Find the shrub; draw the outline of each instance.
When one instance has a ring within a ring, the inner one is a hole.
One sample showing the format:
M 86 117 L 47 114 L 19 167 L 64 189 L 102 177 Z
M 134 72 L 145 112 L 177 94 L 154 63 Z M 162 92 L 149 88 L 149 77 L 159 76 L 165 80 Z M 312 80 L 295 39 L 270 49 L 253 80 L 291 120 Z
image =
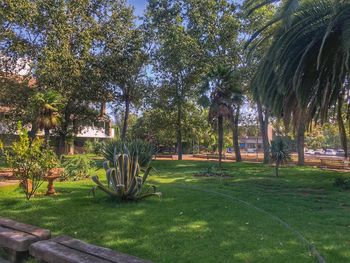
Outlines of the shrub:
M 98 155 L 102 155 L 103 153 L 104 146 L 104 142 L 96 140 L 92 141 L 91 140 L 87 140 L 84 144 L 85 150 L 87 153 L 90 153 Z
M 288 144 L 285 141 L 282 137 L 276 137 L 271 143 L 270 153 L 272 162 L 275 162 L 275 174 L 277 178 L 279 175 L 279 166 L 284 163 L 290 160 L 292 158 L 291 157 Z
M 334 186 L 339 187 L 345 190 L 349 190 L 350 188 L 350 177 L 340 176 L 339 176 L 335 178 L 334 182 Z
M 14 172 L 14 175 L 21 181 L 27 200 L 31 198 L 42 184 L 49 171 L 58 166 L 58 160 L 55 153 L 46 147 L 41 140 L 37 138 L 30 142 L 27 130 L 19 123 L 18 128 L 19 140 L 13 143 L 10 151 L 5 152 L 7 162 Z
M 119 140 L 117 141 L 112 141 L 108 143 L 104 146 L 103 153 L 105 159 L 109 161 L 110 165 L 114 165 L 114 158 L 115 154 L 123 154 L 126 150 L 132 159 L 138 158 L 138 162 L 141 167 L 148 167 L 148 166 L 152 160 L 153 155 L 156 153 L 156 148 L 151 144 L 138 139 L 132 141 L 124 142 Z
M 85 149 L 84 149 L 86 153 L 93 153 L 94 149 L 93 142 L 94 141 L 89 140 L 85 141 L 84 146 Z
M 78 155 L 80 156 L 76 156 L 67 158 L 63 161 L 62 162 L 62 166 L 64 169 L 63 176 L 62 174 L 61 180 L 75 180 L 73 181 L 84 179 L 89 177 L 89 171 L 92 167 L 90 159 L 87 156 L 83 155 Z
M 209 164 L 206 169 L 204 169 L 201 171 L 197 173 L 194 173 L 194 176 L 197 177 L 228 177 L 231 175 L 227 173 L 227 169 L 220 167 L 220 165 Z
M 139 200 L 151 196 L 156 196 L 160 197 L 161 193 L 157 192 L 154 186 L 148 188 L 148 190 L 144 191 L 143 187 L 151 171 L 152 167 L 148 167 L 144 172 L 141 178 L 141 170 L 140 166 L 138 162 L 138 157 L 136 154 L 133 158 L 126 150 L 126 153 L 114 155 L 113 167 L 108 166 L 108 161 L 104 162 L 104 167 L 106 171 L 107 187 L 102 184 L 97 176 L 93 176 L 92 179 L 97 185 L 97 187 L 109 195 L 113 198 L 124 201 L 129 200 Z

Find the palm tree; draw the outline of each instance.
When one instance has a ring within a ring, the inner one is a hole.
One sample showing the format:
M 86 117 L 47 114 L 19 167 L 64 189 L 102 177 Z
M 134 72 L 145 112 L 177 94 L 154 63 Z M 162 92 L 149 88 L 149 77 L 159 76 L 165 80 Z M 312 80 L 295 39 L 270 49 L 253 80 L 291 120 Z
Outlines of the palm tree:
M 223 143 L 224 131 L 223 126 L 224 118 L 230 118 L 232 113 L 230 104 L 228 99 L 223 92 L 219 90 L 215 90 L 211 95 L 211 103 L 209 111 L 209 120 L 212 124 L 213 123 L 217 120 L 218 141 L 219 161 L 219 165 L 221 165 L 222 159 Z
M 340 137 L 341 144 L 344 151 L 344 158 L 348 158 L 348 150 L 347 135 L 343 118 L 343 110 L 344 94 L 342 93 L 340 93 L 338 98 L 337 107 L 337 114 L 336 114 L 338 125 Z
M 299 7 L 300 3 L 300 0 L 246 0 L 244 4 L 247 11 L 247 15 L 250 15 L 258 9 L 268 5 L 274 4 L 279 6 L 279 8 L 273 19 L 272 19 L 267 23 L 261 27 L 258 31 L 253 34 L 249 43 L 256 39 L 262 33 L 276 24 L 282 24 L 283 27 L 287 27 L 291 23 L 290 20 L 292 16 L 296 11 Z M 265 38 L 272 37 L 269 33 Z M 260 43 L 263 41 L 259 41 Z
M 260 65 L 254 80 L 257 91 L 263 102 L 271 108 L 276 115 L 283 116 L 287 121 L 292 120 L 294 125 L 297 129 L 299 150 L 299 164 L 303 163 L 303 140 L 305 128 L 313 120 L 324 122 L 328 116 L 329 109 L 337 103 L 339 95 L 348 83 L 350 63 L 349 57 L 350 53 L 350 36 L 349 32 L 350 24 L 350 3 L 345 1 L 325 0 L 303 1 L 289 15 L 288 22 L 280 22 L 273 34 L 272 44 L 264 59 Z
M 210 103 L 209 114 L 209 121 L 213 123 L 217 122 L 218 138 L 219 164 L 221 165 L 222 159 L 223 143 L 224 131 L 224 127 L 223 123 L 225 118 L 232 119 L 234 111 L 235 109 L 237 112 L 237 105 L 239 105 L 241 100 L 241 91 L 237 88 L 237 84 L 236 75 L 227 67 L 223 65 L 219 65 L 209 73 L 208 78 L 207 87 L 211 87 Z
M 284 140 L 280 137 L 276 137 L 271 143 L 271 151 L 270 149 L 271 155 L 271 159 L 274 163 L 275 161 L 275 176 L 278 177 L 279 175 L 279 169 L 280 165 L 290 160 L 291 158 L 288 146 Z
M 35 120 L 33 125 L 39 129 L 44 130 L 45 145 L 48 146 L 50 137 L 50 130 L 55 128 L 59 124 L 59 120 L 60 116 L 59 113 L 59 109 L 62 103 L 62 98 L 60 94 L 54 91 L 49 91 L 45 92 L 40 92 L 36 93 L 31 102 L 33 108 L 35 113 Z

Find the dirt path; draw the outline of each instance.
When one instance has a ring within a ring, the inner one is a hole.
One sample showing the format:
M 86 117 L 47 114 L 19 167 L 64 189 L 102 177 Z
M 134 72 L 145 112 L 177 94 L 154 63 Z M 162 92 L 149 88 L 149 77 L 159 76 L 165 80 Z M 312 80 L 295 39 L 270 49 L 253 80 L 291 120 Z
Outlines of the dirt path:
M 10 186 L 13 185 L 17 185 L 19 184 L 19 180 L 8 180 L 4 181 L 0 181 L 0 187 Z
M 0 169 L 0 187 L 15 185 L 17 185 L 19 184 L 19 180 L 15 180 L 13 173 L 11 169 Z

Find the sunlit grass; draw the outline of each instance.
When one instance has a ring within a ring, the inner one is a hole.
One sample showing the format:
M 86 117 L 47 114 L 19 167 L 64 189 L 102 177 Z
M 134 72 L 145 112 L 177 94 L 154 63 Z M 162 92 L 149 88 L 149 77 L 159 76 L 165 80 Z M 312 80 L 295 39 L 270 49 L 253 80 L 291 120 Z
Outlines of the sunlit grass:
M 208 166 L 207 162 L 171 161 L 158 161 L 154 163 L 158 172 L 150 178 L 150 183 L 155 184 L 164 197 L 160 200 L 155 198 L 136 203 L 115 203 L 99 191 L 94 199 L 90 194 L 90 189 L 94 184 L 89 180 L 78 182 L 56 183 L 57 196 L 49 197 L 40 194 L 27 204 L 19 190 L 13 187 L 0 188 L 0 215 L 51 229 L 55 235 L 66 234 L 99 245 L 107 247 L 157 262 L 315 262 L 315 258 L 304 243 L 289 229 L 276 220 L 276 216 L 304 236 L 306 240 L 314 245 L 327 262 L 350 262 L 350 192 L 343 191 L 333 186 L 333 181 L 337 173 L 310 168 L 281 168 L 281 178 L 275 178 L 271 167 L 258 164 L 224 164 L 225 172 L 231 177 L 227 178 L 195 178 L 191 174 L 205 170 Z M 103 179 L 103 170 L 96 171 Z

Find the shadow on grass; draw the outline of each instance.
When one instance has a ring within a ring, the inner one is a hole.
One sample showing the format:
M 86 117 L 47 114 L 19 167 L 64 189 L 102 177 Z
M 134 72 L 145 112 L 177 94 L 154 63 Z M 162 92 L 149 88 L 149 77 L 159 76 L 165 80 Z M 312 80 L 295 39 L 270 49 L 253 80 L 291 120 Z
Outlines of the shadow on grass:
M 290 232 L 267 216 L 238 202 L 226 199 L 214 194 L 186 189 L 180 189 L 181 185 L 222 192 L 236 198 L 240 198 L 282 218 L 297 228 L 309 239 L 316 240 L 316 247 L 321 248 L 321 253 L 325 252 L 338 262 L 345 262 L 349 258 L 339 233 L 350 232 L 344 228 L 347 217 L 345 208 L 350 204 L 343 192 L 339 192 L 330 186 L 331 174 L 325 176 L 316 170 L 282 169 L 283 178 L 273 178 L 270 167 L 259 165 L 253 166 L 249 164 L 224 164 L 233 178 L 217 179 L 195 178 L 191 175 L 206 166 L 201 162 L 155 162 L 159 175 L 152 177 L 150 183 L 155 183 L 163 194 L 163 199 L 148 199 L 141 202 L 122 203 L 113 201 L 99 191 L 95 199 L 88 194 L 94 183 L 90 182 L 58 183 L 56 189 L 59 194 L 53 197 L 38 196 L 29 203 L 24 201 L 18 192 L 10 191 L 5 196 L 0 193 L 0 215 L 28 223 L 51 229 L 55 235 L 69 235 L 91 243 L 107 247 L 157 262 L 253 262 L 313 262 L 314 258 L 308 253 L 308 249 Z M 342 211 L 335 205 L 336 200 L 342 200 Z M 310 180 L 312 172 L 317 181 Z M 318 232 L 321 228 L 322 234 Z

